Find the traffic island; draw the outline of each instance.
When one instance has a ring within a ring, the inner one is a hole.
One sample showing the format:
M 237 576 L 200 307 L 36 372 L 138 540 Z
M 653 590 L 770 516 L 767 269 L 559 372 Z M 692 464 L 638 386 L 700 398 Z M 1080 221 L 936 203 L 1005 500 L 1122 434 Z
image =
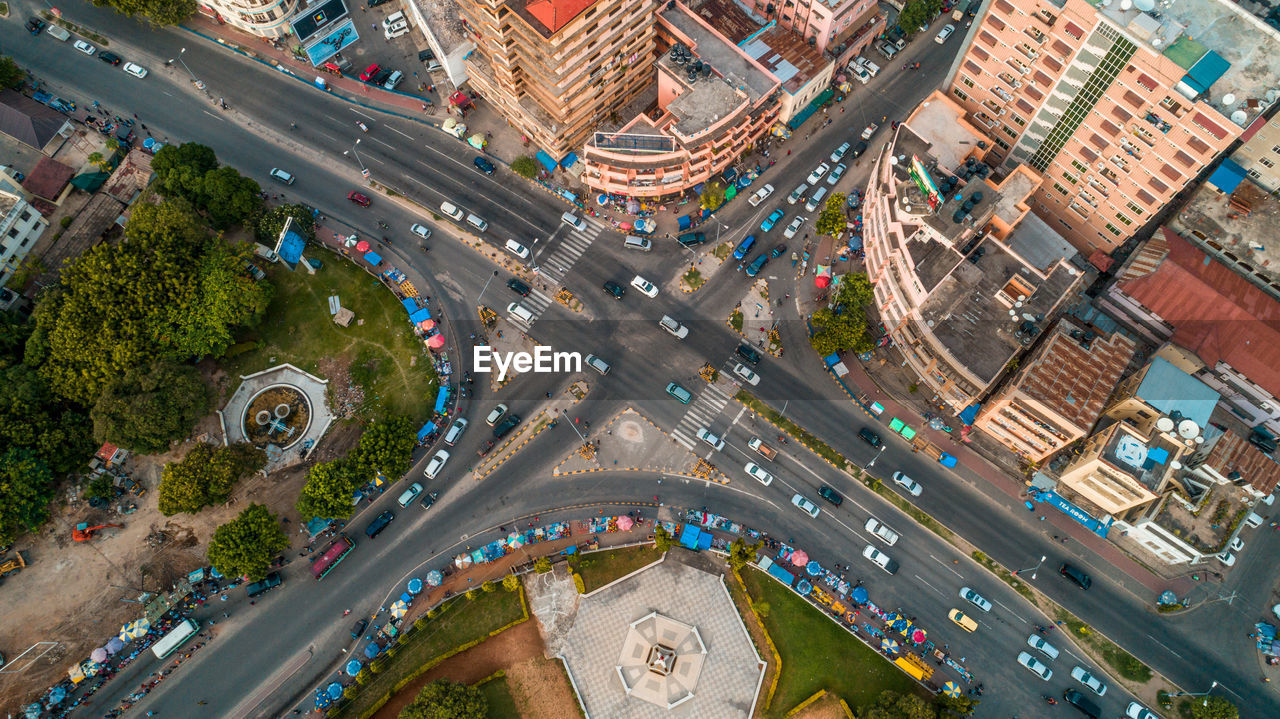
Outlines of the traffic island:
M 577 429 L 585 436 L 594 450 L 587 454 L 576 449 L 566 455 L 553 471 L 553 476 L 564 476 L 599 471 L 628 471 L 660 473 L 695 478 L 711 479 L 722 483 L 728 480 L 714 468 L 699 468 L 699 458 L 674 441 L 653 422 L 633 408 L 626 408 L 600 427 L 587 429 L 577 424 Z M 581 445 L 581 438 L 573 437 L 577 443 Z
M 727 325 L 754 346 L 762 348 L 775 357 L 781 356 L 783 350 L 779 333 L 775 327 L 775 319 L 767 283 L 764 279 L 758 279 L 747 291 L 726 321 Z

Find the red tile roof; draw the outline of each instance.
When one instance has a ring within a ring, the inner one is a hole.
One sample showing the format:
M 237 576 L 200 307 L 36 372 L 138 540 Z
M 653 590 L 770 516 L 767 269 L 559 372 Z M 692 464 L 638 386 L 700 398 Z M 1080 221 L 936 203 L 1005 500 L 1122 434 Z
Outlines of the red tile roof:
M 1235 471 L 1240 473 L 1241 477 L 1259 491 L 1265 494 L 1271 493 L 1280 481 L 1280 464 L 1234 432 L 1228 431 L 1216 441 L 1205 460 L 1206 465 L 1213 468 L 1224 477 Z
M 56 200 L 75 173 L 74 169 L 49 157 L 42 157 L 22 182 L 23 188 L 37 196 L 51 201 Z
M 1173 342 L 1194 352 L 1210 368 L 1223 361 L 1274 396 L 1280 396 L 1280 304 L 1245 279 L 1166 228 L 1161 228 L 1163 241 L 1168 247 L 1168 255 L 1151 274 L 1121 281 L 1118 286 L 1121 290 L 1174 327 Z
M 526 11 L 544 25 L 550 32 L 555 33 L 564 27 L 578 15 L 594 4 L 597 0 L 529 0 L 526 4 Z

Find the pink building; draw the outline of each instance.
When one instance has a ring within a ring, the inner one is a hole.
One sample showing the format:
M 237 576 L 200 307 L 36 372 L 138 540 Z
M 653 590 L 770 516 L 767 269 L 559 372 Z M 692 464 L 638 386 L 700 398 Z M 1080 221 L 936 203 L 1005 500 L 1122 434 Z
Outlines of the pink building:
M 875 0 L 741 0 L 741 4 L 756 15 L 795 31 L 820 52 L 828 53 L 838 67 L 843 65 L 867 48 L 874 38 L 885 31 L 885 20 Z

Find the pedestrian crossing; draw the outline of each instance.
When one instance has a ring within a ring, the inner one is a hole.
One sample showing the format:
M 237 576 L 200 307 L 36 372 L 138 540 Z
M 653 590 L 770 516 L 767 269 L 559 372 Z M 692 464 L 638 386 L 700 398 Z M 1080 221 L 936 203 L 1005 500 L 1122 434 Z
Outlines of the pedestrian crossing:
M 541 257 L 541 250 L 535 258 L 537 274 L 551 283 L 562 284 L 566 275 L 581 256 L 604 230 L 604 226 L 590 219 L 585 219 L 587 227 L 584 231 L 562 224 L 561 229 L 568 230 L 546 257 Z M 548 245 L 557 242 L 554 234 L 548 241 Z
M 723 389 L 714 384 L 708 384 L 690 406 L 672 434 L 676 441 L 692 451 L 696 445 L 696 434 L 699 429 L 705 427 L 710 428 L 732 396 Z

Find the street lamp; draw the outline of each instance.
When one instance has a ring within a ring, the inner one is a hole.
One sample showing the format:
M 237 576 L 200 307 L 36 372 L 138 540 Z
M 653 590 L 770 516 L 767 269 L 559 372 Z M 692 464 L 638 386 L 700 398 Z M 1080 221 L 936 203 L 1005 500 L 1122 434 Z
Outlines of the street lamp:
M 367 177 L 369 176 L 369 172 L 358 155 L 356 149 L 362 138 L 357 138 L 355 141 L 351 150 L 343 152 L 344 156 L 349 153 L 353 155 L 357 161 L 362 171 L 362 176 Z
M 880 454 L 885 450 L 885 446 L 881 445 L 877 453 L 870 462 L 866 465 L 866 469 L 873 467 Z
M 1172 697 L 1189 696 L 1202 696 L 1207 697 L 1202 701 L 1202 706 L 1207 706 L 1208 696 L 1212 690 L 1216 688 L 1219 684 L 1216 680 L 1211 683 L 1211 685 L 1207 691 L 1195 693 L 1189 692 L 1178 692 L 1172 695 Z
M 571 422 L 568 422 L 569 416 L 567 409 L 563 408 L 561 410 L 566 420 L 580 438 L 584 445 L 587 444 L 587 440 L 585 436 L 579 431 L 575 423 Z
M 181 48 L 178 59 L 179 61 L 187 71 L 190 76 L 193 83 L 195 85 L 200 89 L 204 89 L 203 85 L 185 63 L 183 56 L 186 50 L 185 48 Z
M 497 277 L 499 273 L 497 270 L 494 270 L 492 274 L 486 281 L 486 282 L 482 288 L 482 290 L 477 299 L 477 304 L 479 304 L 486 290 L 493 278 Z
M 1013 572 L 1015 576 L 1027 571 L 1032 571 L 1031 579 L 1035 579 L 1037 570 L 1039 569 L 1046 560 L 1046 556 L 1042 556 L 1039 561 L 1034 567 L 1030 568 L 1017 570 Z

